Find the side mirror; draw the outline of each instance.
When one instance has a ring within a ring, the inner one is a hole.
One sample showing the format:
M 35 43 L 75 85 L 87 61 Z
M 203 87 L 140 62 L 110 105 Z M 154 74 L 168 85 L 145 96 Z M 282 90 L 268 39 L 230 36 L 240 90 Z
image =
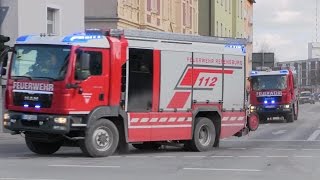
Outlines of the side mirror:
M 7 67 L 8 63 L 8 54 L 5 54 L 2 58 L 2 65 L 3 67 Z
M 5 76 L 7 73 L 7 69 L 3 68 L 1 70 L 1 76 Z
M 79 63 L 81 71 L 82 70 L 89 70 L 90 68 L 90 54 L 83 52 L 80 54 L 80 59 Z

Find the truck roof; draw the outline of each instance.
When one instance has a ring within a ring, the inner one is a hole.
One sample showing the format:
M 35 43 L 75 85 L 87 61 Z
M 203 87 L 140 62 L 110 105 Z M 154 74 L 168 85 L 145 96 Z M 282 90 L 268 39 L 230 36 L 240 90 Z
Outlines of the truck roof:
M 281 70 L 277 71 L 252 71 L 250 75 L 252 77 L 257 76 L 261 76 L 276 75 L 285 75 L 289 74 L 289 70 Z
M 16 43 L 17 44 L 39 44 L 58 45 L 78 45 L 82 47 L 88 47 L 105 48 L 109 48 L 110 46 L 109 42 L 108 41 L 105 36 L 101 35 L 88 34 L 84 33 L 75 33 L 77 34 L 73 34 L 65 36 L 55 36 L 35 35 L 31 35 L 21 36 L 17 38 Z
M 16 39 L 16 44 L 32 44 L 65 45 L 78 45 L 82 47 L 107 48 L 111 48 L 107 38 L 107 36 L 113 36 L 118 37 L 123 34 L 128 39 L 130 47 L 138 48 L 153 48 L 161 50 L 181 50 L 193 52 L 202 52 L 222 54 L 245 55 L 246 39 L 226 38 L 214 37 L 195 35 L 191 35 L 166 32 L 160 32 L 145 30 L 125 30 L 113 29 L 106 31 L 98 29 L 91 29 L 81 33 L 75 33 L 70 35 L 62 36 L 31 35 L 22 36 Z

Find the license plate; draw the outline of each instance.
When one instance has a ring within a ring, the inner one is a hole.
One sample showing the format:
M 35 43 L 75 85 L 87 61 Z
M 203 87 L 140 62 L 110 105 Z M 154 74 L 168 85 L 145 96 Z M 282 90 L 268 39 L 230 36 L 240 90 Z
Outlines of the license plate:
M 275 108 L 275 106 L 265 106 L 265 108 Z
M 28 121 L 37 120 L 37 115 L 22 115 L 22 119 L 25 120 L 30 120 Z

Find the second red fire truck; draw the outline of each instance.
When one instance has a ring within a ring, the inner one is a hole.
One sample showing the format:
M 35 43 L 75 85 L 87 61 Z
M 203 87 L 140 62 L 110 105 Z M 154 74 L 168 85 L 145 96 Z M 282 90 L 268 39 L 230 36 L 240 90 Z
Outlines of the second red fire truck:
M 16 133 L 24 133 L 27 146 L 31 151 L 41 154 L 51 154 L 70 141 L 79 146 L 85 154 L 95 157 L 112 155 L 121 144 L 132 143 L 136 148 L 143 149 L 149 148 L 156 149 L 163 143 L 176 143 L 183 144 L 186 148 L 196 151 L 205 151 L 219 145 L 219 140 L 232 136 L 240 136 L 258 128 L 259 123 L 258 118 L 254 113 L 249 115 L 245 103 L 245 40 L 239 39 L 219 38 L 135 30 L 110 30 L 106 31 L 94 30 L 89 30 L 85 33 L 80 33 L 62 37 L 50 36 L 23 36 L 18 38 L 8 70 L 8 77 L 6 93 L 6 109 L 9 111 L 4 114 L 4 127 Z
M 265 68 L 261 70 L 257 71 L 252 71 L 250 79 L 251 88 L 250 93 L 250 105 L 251 103 L 250 112 L 259 114 L 259 118 L 262 122 L 266 122 L 268 118 L 273 117 L 284 117 L 286 122 L 292 122 L 298 118 L 299 109 L 298 96 L 298 90 L 295 83 L 295 70 L 288 68 L 284 69 L 276 67 L 273 69 L 269 68 Z

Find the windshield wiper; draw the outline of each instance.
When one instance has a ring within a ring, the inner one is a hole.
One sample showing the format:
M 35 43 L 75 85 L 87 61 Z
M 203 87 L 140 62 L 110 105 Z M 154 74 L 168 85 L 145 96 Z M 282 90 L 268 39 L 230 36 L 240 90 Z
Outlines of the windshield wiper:
M 21 78 L 32 80 L 32 77 L 28 76 L 12 76 L 12 78 L 19 79 L 23 79 Z

